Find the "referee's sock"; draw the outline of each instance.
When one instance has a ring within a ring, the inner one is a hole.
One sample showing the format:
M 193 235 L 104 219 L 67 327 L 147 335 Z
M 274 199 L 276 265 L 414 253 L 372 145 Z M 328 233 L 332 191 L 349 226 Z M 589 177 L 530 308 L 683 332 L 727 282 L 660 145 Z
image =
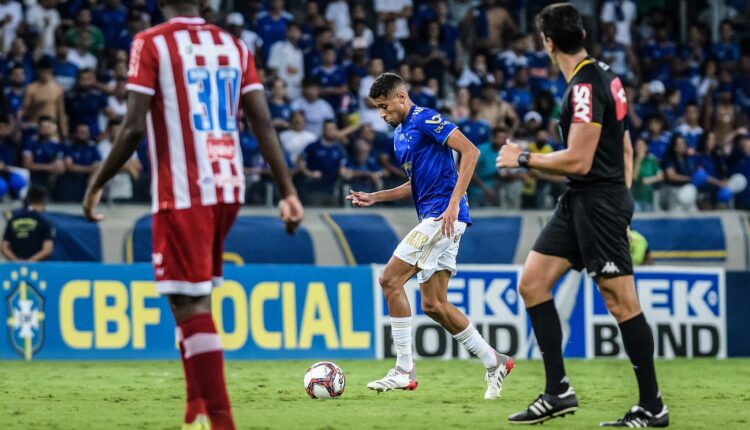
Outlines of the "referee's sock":
M 563 360 L 562 345 L 562 330 L 560 320 L 553 299 L 531 307 L 527 308 L 527 312 L 531 320 L 532 325 L 543 360 L 545 368 L 546 378 L 546 384 L 545 393 L 556 395 L 562 394 L 568 390 L 569 384 L 565 372 Z
M 654 364 L 654 341 L 652 332 L 642 312 L 641 313 L 636 316 L 619 324 L 625 350 L 633 366 L 639 386 L 639 405 L 650 412 L 655 414 L 661 411 L 663 404 L 658 388 Z

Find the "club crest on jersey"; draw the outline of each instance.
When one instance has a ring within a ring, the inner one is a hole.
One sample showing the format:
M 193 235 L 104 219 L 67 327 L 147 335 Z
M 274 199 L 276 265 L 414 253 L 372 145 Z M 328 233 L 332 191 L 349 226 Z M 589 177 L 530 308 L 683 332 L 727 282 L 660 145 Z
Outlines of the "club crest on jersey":
M 573 116 L 572 123 L 590 123 L 592 120 L 592 111 L 593 107 L 592 102 L 592 84 L 575 84 L 572 89 L 573 97 Z
M 43 344 L 44 336 L 44 297 L 40 292 L 47 288 L 45 281 L 39 281 L 37 271 L 29 271 L 25 266 L 11 272 L 11 280 L 3 280 L 3 289 L 11 292 L 6 297 L 7 313 L 6 318 L 8 329 L 8 340 L 14 350 L 27 360 L 31 360 L 34 354 L 40 350 Z

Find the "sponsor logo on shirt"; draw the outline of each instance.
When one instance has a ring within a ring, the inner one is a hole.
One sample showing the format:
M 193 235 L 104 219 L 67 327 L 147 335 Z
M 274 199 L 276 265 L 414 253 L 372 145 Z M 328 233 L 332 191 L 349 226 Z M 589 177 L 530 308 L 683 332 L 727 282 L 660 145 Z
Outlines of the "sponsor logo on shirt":
M 592 120 L 592 84 L 577 84 L 573 86 L 573 123 L 590 123 Z

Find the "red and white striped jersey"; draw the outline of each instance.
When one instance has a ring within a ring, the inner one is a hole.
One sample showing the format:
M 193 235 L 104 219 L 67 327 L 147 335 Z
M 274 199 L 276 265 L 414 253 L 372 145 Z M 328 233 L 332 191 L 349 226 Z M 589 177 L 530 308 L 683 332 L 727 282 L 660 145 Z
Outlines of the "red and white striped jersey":
M 152 212 L 228 203 L 244 203 L 245 183 L 239 137 L 238 117 L 240 96 L 250 91 L 262 89 L 256 70 L 253 56 L 242 42 L 223 30 L 196 17 L 178 17 L 136 35 L 131 47 L 128 86 L 129 90 L 153 96 L 147 118 L 147 128 L 151 170 Z

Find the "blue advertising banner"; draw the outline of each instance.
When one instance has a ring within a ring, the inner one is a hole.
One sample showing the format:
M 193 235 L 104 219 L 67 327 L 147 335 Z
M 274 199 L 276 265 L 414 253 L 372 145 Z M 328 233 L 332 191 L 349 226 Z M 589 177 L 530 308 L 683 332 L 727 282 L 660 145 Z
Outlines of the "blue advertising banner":
M 150 264 L 119 265 L 56 263 L 23 265 L 0 264 L 1 295 L 4 304 L 0 313 L 4 327 L 0 332 L 0 359 L 176 359 L 179 355 L 176 345 L 174 323 L 165 298 L 158 296 Z M 228 358 L 249 359 L 320 358 L 375 358 L 375 320 L 371 269 L 366 267 L 328 268 L 309 266 L 253 265 L 225 267 L 225 284 L 213 291 L 213 314 Z

